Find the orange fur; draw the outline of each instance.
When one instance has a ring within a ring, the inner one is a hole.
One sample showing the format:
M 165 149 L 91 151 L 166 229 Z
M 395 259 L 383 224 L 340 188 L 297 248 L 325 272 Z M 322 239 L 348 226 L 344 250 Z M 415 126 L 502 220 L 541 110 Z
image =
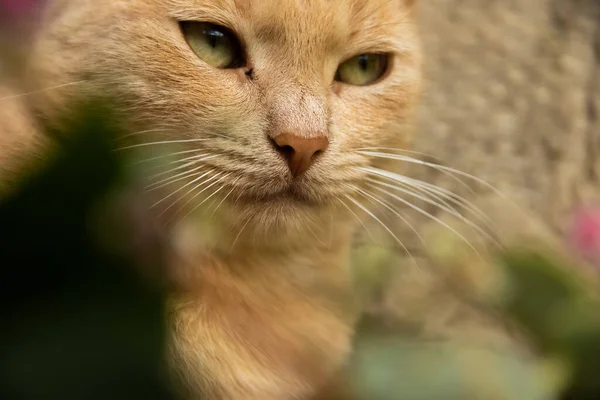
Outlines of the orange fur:
M 420 52 L 411 14 L 412 0 L 134 0 L 53 0 L 31 54 L 26 75 L 29 90 L 57 87 L 22 99 L 33 112 L 51 120 L 76 94 L 111 95 L 119 100 L 121 115 L 132 131 L 152 130 L 134 138 L 142 142 L 204 138 L 211 139 L 185 145 L 217 156 L 204 162 L 207 168 L 222 174 L 222 192 L 214 198 L 225 202 L 211 218 L 201 212 L 179 221 L 172 229 L 178 251 L 172 262 L 173 289 L 169 319 L 172 325 L 169 360 L 189 398 L 234 399 L 306 399 L 331 378 L 348 355 L 357 312 L 352 295 L 352 281 L 347 258 L 355 222 L 341 202 L 351 185 L 361 186 L 364 177 L 351 167 L 377 164 L 352 150 L 370 146 L 405 146 L 411 141 L 408 121 L 420 87 Z M 207 21 L 227 26 L 239 36 L 245 46 L 255 77 L 249 80 L 242 70 L 217 70 L 203 63 L 188 47 L 178 27 L 177 20 Z M 300 179 L 293 180 L 280 156 L 270 145 L 268 136 L 287 131 L 304 137 L 323 132 L 331 142 L 329 148 Z M 353 87 L 333 82 L 338 64 L 363 52 L 389 52 L 395 56 L 390 74 L 373 86 Z M 190 210 L 207 196 L 202 195 L 189 203 Z M 0 128 L 0 137 L 11 133 Z M 192 178 L 174 184 L 175 189 Z M 71 82 L 79 82 L 70 86 L 56 87 Z

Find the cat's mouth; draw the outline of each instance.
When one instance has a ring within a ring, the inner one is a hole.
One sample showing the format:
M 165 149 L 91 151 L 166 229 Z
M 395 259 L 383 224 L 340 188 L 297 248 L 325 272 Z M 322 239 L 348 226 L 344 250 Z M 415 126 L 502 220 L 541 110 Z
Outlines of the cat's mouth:
M 293 183 L 282 188 L 266 192 L 250 191 L 243 191 L 244 193 L 239 196 L 239 200 L 247 204 L 267 205 L 272 204 L 296 206 L 317 207 L 324 205 L 324 196 L 316 196 L 316 189 L 311 190 L 304 185 Z
M 290 188 L 274 193 L 259 195 L 248 194 L 241 197 L 241 200 L 247 203 L 258 203 L 262 204 L 277 203 L 287 203 L 297 205 L 316 206 L 320 205 L 317 201 L 301 191 Z
M 316 201 L 306 193 L 300 190 L 292 189 L 288 189 L 274 196 L 274 200 L 277 201 L 290 202 L 312 206 L 318 206 L 319 202 Z

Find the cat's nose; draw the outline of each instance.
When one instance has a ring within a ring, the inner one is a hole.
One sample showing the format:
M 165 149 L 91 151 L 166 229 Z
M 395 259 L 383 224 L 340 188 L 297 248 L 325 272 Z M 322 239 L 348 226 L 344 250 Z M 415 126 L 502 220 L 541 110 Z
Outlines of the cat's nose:
M 310 138 L 306 138 L 291 134 L 284 133 L 277 136 L 273 139 L 279 152 L 286 158 L 290 170 L 293 176 L 297 177 L 308 170 L 316 157 L 321 153 L 326 150 L 329 144 L 327 137 L 323 136 L 319 136 Z

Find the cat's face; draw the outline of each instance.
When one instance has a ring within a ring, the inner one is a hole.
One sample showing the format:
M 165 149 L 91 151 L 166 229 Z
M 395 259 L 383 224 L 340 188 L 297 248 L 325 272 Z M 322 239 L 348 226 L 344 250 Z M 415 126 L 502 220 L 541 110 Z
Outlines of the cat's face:
M 352 192 L 352 186 L 361 184 L 364 175 L 355 168 L 375 162 L 355 151 L 367 147 L 403 147 L 410 137 L 403 125 L 418 92 L 420 59 L 418 45 L 411 19 L 410 0 L 56 0 L 50 14 L 50 21 L 35 54 L 40 85 L 47 86 L 83 80 L 80 86 L 100 93 L 116 95 L 124 106 L 124 114 L 141 133 L 130 136 L 138 143 L 178 141 L 177 157 L 191 159 L 170 165 L 178 169 L 157 179 L 168 184 L 167 176 L 180 177 L 167 189 L 180 191 L 169 200 L 174 200 L 187 193 L 192 196 L 212 184 L 198 200 L 217 190 L 245 207 L 266 215 L 276 215 L 279 211 L 288 217 L 293 210 L 333 204 Z M 144 147 L 154 151 L 174 150 L 164 143 Z M 56 90 L 45 101 L 63 101 Z M 301 153 L 295 161 L 290 161 L 295 150 Z

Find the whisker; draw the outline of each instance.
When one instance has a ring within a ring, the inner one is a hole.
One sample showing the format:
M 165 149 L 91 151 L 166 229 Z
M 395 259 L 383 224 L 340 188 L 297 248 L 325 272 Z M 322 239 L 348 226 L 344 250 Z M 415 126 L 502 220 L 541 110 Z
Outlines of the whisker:
M 80 80 L 82 81 L 77 81 L 58 85 L 34 91 L 12 95 L 0 98 L 0 101 L 12 100 L 13 99 L 24 97 L 49 91 L 61 88 L 75 85 L 80 84 L 86 82 L 85 80 Z
M 355 150 L 359 152 L 366 151 L 377 151 L 384 150 L 400 152 L 418 155 L 430 158 L 441 162 L 440 158 L 430 154 L 422 152 L 411 150 L 398 148 L 386 147 L 379 147 L 375 146 L 377 147 L 366 147 L 358 148 Z
M 307 222 L 307 226 L 315 238 L 321 246 L 326 247 L 330 249 L 331 243 L 327 241 L 329 235 L 329 231 L 327 228 L 326 224 L 322 223 L 322 220 L 313 216 L 310 216 Z
M 161 216 L 165 214 L 165 213 L 176 205 L 187 196 L 194 192 L 198 189 L 222 175 L 218 173 L 209 177 L 196 185 L 188 191 L 182 195 L 163 210 L 159 215 Z M 193 197 L 189 199 L 182 205 L 179 208 L 175 213 L 175 215 L 179 214 L 185 207 L 188 204 L 197 196 L 214 185 L 214 183 L 193 195 Z
M 422 237 L 414 227 L 408 222 L 404 216 L 403 216 L 396 210 L 389 205 L 389 203 L 382 200 L 362 189 L 356 188 L 356 190 L 364 196 L 369 196 L 367 197 L 371 199 L 377 203 L 382 205 L 389 210 L 395 215 L 401 219 L 413 232 L 424 246 L 428 247 Z
M 382 188 L 370 184 L 373 188 L 378 190 L 390 196 L 413 209 L 420 213 L 437 222 L 452 232 L 470 247 L 479 257 L 483 258 L 480 254 L 471 243 L 471 242 L 467 239 L 455 229 L 450 226 L 438 218 L 431 214 L 414 205 L 408 201 Z
M 449 167 L 443 165 L 431 163 L 426 161 L 417 159 L 407 156 L 395 154 L 379 152 L 365 151 L 359 151 L 359 153 L 369 156 L 406 162 L 416 164 L 423 165 L 431 168 L 443 170 L 466 177 L 473 180 L 494 191 L 499 191 L 497 189 L 487 182 L 471 174 L 469 174 L 460 170 Z
M 204 161 L 208 159 L 214 158 L 217 156 L 206 153 L 201 153 L 203 154 L 199 154 L 180 159 L 177 159 L 162 163 L 154 166 L 150 166 L 146 169 L 150 169 L 154 170 L 168 166 L 190 162 L 191 160 L 195 160 Z M 165 173 L 173 172 L 173 169 L 168 171 L 163 171 L 162 174 L 167 174 Z M 161 175 L 156 175 L 155 178 Z
M 241 178 L 238 178 L 232 183 L 233 187 L 230 192 L 229 192 L 225 195 L 221 201 L 213 211 L 210 216 L 209 219 L 210 221 L 216 213 L 218 209 L 222 206 L 228 197 L 232 194 L 235 189 L 235 185 L 239 180 Z
M 207 213 L 219 199 L 217 198 L 216 198 L 208 205 L 207 206 L 204 212 L 205 213 Z M 211 215 L 212 217 L 212 214 Z M 209 219 L 210 221 L 210 218 Z
M 226 187 L 226 184 L 221 185 L 221 186 L 205 199 L 194 207 L 194 208 L 183 217 L 183 219 L 187 218 L 190 215 L 207 201 L 217 194 L 224 188 Z M 203 190 L 203 191 L 218 183 L 229 176 L 230 175 L 225 175 L 220 179 L 213 184 Z
M 491 219 L 481 210 L 466 199 L 450 191 L 440 187 L 421 181 L 391 172 L 386 170 L 370 167 L 359 167 L 358 170 L 382 177 L 398 183 L 400 183 L 412 188 L 421 189 L 422 194 L 424 190 L 428 195 L 440 196 L 444 198 L 440 201 L 453 211 L 445 210 L 451 213 L 456 213 L 463 217 L 456 209 L 448 204 L 443 200 L 447 200 L 464 208 L 476 216 L 497 235 L 495 225 Z
M 172 157 L 178 155 L 193 153 L 201 151 L 204 151 L 201 149 L 191 149 L 193 150 L 188 150 L 171 153 L 166 153 L 162 155 L 145 159 L 140 160 L 136 160 L 136 161 L 130 164 L 135 165 L 153 161 L 160 160 L 160 159 Z
M 186 164 L 175 167 L 169 170 L 160 172 L 149 177 L 148 180 L 151 181 L 156 179 L 162 176 L 173 173 L 182 169 L 185 169 L 192 166 L 197 165 L 200 161 L 201 160 L 196 160 L 186 163 Z M 189 169 L 188 171 L 184 171 L 176 175 L 165 178 L 166 179 L 174 178 L 180 176 L 189 172 Z M 153 184 L 149 185 L 152 186 Z
M 196 159 L 196 157 L 191 157 L 192 161 L 188 162 L 187 163 L 159 173 L 157 173 L 149 177 L 148 180 L 152 181 L 160 177 L 195 165 L 212 158 L 214 158 L 217 156 L 209 156 L 203 157 Z M 186 173 L 185 171 L 180 174 L 171 177 L 176 177 Z
M 493 237 L 479 226 L 463 216 L 454 209 L 453 208 L 449 208 L 441 204 L 431 200 L 412 191 L 400 188 L 371 178 L 367 178 L 367 181 L 372 183 L 369 185 L 375 184 L 393 189 L 409 195 L 421 200 L 427 203 L 435 206 L 447 212 L 466 224 L 480 234 L 500 248 L 503 247 Z
M 237 243 L 243 232 L 250 222 L 251 220 L 249 217 L 248 219 L 245 224 L 244 224 L 235 238 L 232 244 L 229 249 L 229 252 L 230 254 Z
M 407 183 L 399 181 L 373 174 L 369 174 L 372 178 L 373 182 L 383 183 L 382 179 L 387 179 L 395 184 L 400 185 L 413 193 L 415 193 L 426 197 L 438 202 L 449 210 L 445 210 L 452 213 L 456 213 L 462 216 L 462 213 L 453 206 L 446 201 L 449 200 L 455 204 L 458 202 L 450 196 L 445 196 L 436 192 L 436 191 L 426 187 L 420 185 L 418 180 L 413 181 Z M 389 183 L 387 186 L 391 188 L 397 188 Z M 457 205 L 462 206 L 460 203 Z M 375 179 L 379 177 L 379 180 Z M 414 188 L 415 192 L 412 192 Z
M 416 159 L 411 157 L 388 153 L 365 151 L 359 151 L 358 153 L 368 156 L 383 158 L 406 162 L 426 166 L 438 170 L 447 172 L 465 177 L 472 180 L 489 189 L 495 194 L 510 203 L 514 207 L 526 216 L 528 215 L 513 201 L 498 189 L 484 180 L 473 175 L 457 169 Z
M 418 264 L 408 249 L 404 244 L 385 223 L 382 221 L 358 201 L 354 199 L 350 196 L 346 194 L 345 197 L 361 209 L 381 225 L 396 241 L 404 250 L 409 257 L 418 269 Z M 356 188 L 350 185 L 345 185 L 354 191 Z
M 131 137 L 136 136 L 147 133 L 161 132 L 166 130 L 161 128 L 155 128 L 157 129 L 153 129 L 143 130 L 139 131 L 123 135 L 121 135 L 116 139 L 121 140 Z
M 451 208 L 455 210 L 455 208 L 449 205 L 446 200 L 460 207 L 473 214 L 477 217 L 494 232 L 497 234 L 497 230 L 495 224 L 487 214 L 486 214 L 479 208 L 465 198 L 446 189 L 421 181 L 411 178 L 410 180 L 411 184 L 432 196 L 433 196 Z
M 379 151 L 384 150 L 404 153 L 418 155 L 432 159 L 441 164 L 442 160 L 434 155 L 422 152 L 405 149 L 388 147 L 362 147 L 355 150 L 362 151 Z M 438 171 L 454 180 L 462 186 L 473 195 L 476 192 L 467 184 L 461 179 L 449 172 L 444 170 L 438 170 Z
M 184 185 L 182 186 L 178 189 L 174 191 L 167 196 L 152 205 L 150 208 L 153 208 L 164 202 L 166 200 L 170 198 L 184 189 L 197 182 L 204 177 L 214 171 L 214 169 L 211 169 L 203 174 Z
M 115 149 L 115 151 L 120 151 L 138 148 L 167 144 L 171 144 L 190 143 L 206 141 L 211 139 L 203 138 L 198 138 L 196 139 L 185 139 L 171 140 L 152 142 L 141 143 L 133 145 L 122 147 Z
M 203 132 L 203 134 L 205 134 L 219 137 L 230 140 L 235 140 L 230 136 L 218 133 L 210 132 Z
M 318 235 L 314 228 L 315 224 L 316 225 L 315 221 L 310 221 L 310 222 L 306 224 L 306 226 L 308 229 L 308 231 L 315 240 L 322 246 L 326 246 L 326 244 Z
M 228 196 L 235 190 L 235 185 L 240 179 L 241 178 L 237 178 L 230 184 L 234 186 L 233 187 L 232 189 L 225 197 L 217 206 L 217 207 L 213 209 L 213 211 L 209 217 L 210 221 L 218 209 L 223 203 Z M 215 198 L 206 208 L 205 213 L 208 212 L 219 199 Z
M 206 167 L 206 165 L 203 165 L 181 173 L 175 176 L 165 178 L 160 181 L 154 183 L 146 186 L 146 190 L 149 192 L 155 191 L 170 185 L 174 183 L 197 175 L 197 171 L 198 171 Z
M 220 182 L 225 179 L 232 174 L 228 173 L 217 180 L 196 193 L 181 206 L 175 214 L 178 214 L 191 202 L 201 194 L 207 190 Z M 182 198 L 192 193 L 207 183 L 215 179 L 221 175 L 221 173 L 217 173 L 217 174 L 201 183 L 197 185 L 185 194 Z M 179 202 L 177 201 L 172 203 L 169 207 L 163 211 L 162 215 L 176 204 Z M 198 207 L 196 206 L 192 211 L 193 211 Z M 200 203 L 201 205 L 204 201 Z
M 368 234 L 371 240 L 375 242 L 375 240 L 371 233 L 360 217 L 340 198 L 337 198 L 344 207 L 348 209 L 348 210 L 359 222 Z
M 329 209 L 330 219 L 329 239 L 329 245 L 328 247 L 330 251 L 331 249 L 333 244 L 334 228 L 334 218 L 333 209 L 331 208 Z
M 142 130 L 140 131 L 134 132 L 119 136 L 119 140 L 125 139 L 130 137 L 137 136 L 148 133 L 163 132 L 170 130 L 167 128 L 155 128 L 153 129 Z M 202 135 L 206 135 L 218 137 L 230 140 L 234 140 L 231 137 L 223 134 L 208 132 L 202 132 Z M 207 140 L 209 139 L 207 138 L 201 138 Z

